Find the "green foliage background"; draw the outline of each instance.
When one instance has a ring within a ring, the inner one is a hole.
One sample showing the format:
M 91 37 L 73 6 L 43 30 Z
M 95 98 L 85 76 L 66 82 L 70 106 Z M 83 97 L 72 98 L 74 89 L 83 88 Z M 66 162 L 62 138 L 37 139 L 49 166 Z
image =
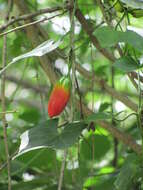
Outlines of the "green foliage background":
M 53 86 L 55 82 L 55 78 L 59 78 L 67 73 L 67 65 L 71 46 L 70 41 L 70 28 L 69 9 L 62 16 L 57 16 L 53 19 L 34 25 L 34 32 L 30 34 L 30 26 L 7 34 L 7 64 L 12 64 L 6 71 L 6 87 L 5 91 L 6 105 L 6 110 L 13 113 L 6 113 L 6 117 L 8 125 L 7 130 L 9 151 L 11 159 L 11 168 L 12 190 L 57 190 L 65 148 L 67 151 L 67 155 L 62 190 L 138 190 L 143 189 L 142 155 L 122 139 L 122 135 L 116 135 L 110 131 L 108 127 L 104 127 L 106 124 L 120 130 L 128 138 L 126 135 L 131 135 L 134 139 L 133 143 L 138 143 L 142 146 L 142 115 L 140 112 L 142 109 L 142 77 L 142 68 L 143 38 L 137 31 L 141 31 L 143 23 L 143 3 L 137 0 L 125 1 L 103 0 L 89 0 L 91 1 L 78 0 L 77 5 L 91 28 L 86 29 L 88 30 L 93 29 L 90 36 L 75 15 L 75 21 L 74 50 L 76 63 L 79 68 L 84 68 L 83 72 L 79 69 L 76 73 L 76 78 L 78 82 L 79 90 L 75 83 L 75 94 L 71 96 L 71 101 L 61 115 L 55 119 L 49 119 L 47 111 L 48 100 Z M 10 20 L 25 14 L 32 12 L 36 12 L 41 9 L 59 7 L 62 9 L 52 13 L 42 14 L 30 20 L 26 20 L 27 24 L 44 16 L 49 17 L 61 13 L 66 3 L 61 0 L 19 0 L 21 1 L 13 0 L 13 8 L 10 14 Z M 6 157 L 3 136 L 2 122 L 0 120 L 0 190 L 6 190 L 8 185 L 7 176 Z M 0 59 L 1 61 L 2 57 L 3 40 L 2 33 L 25 24 L 25 21 L 18 21 L 4 30 L 1 27 L 5 24 L 4 19 L 7 8 L 7 1 L 0 0 Z M 135 83 L 137 86 L 137 90 L 129 77 L 132 71 L 136 76 Z M 101 47 L 99 49 L 93 42 L 92 34 L 96 38 Z M 112 60 L 103 55 L 106 50 L 113 56 Z M 75 99 L 81 99 L 86 108 L 78 105 Z M 74 118 L 71 123 L 71 106 L 74 110 Z M 86 115 L 87 107 L 91 110 L 90 114 Z M 34 49 L 42 43 L 42 51 L 40 48 Z M 113 94 L 108 86 L 113 88 L 115 91 Z M 129 98 L 129 102 L 123 99 L 127 96 Z M 50 44 L 49 40 L 53 40 L 54 44 Z M 130 100 L 135 104 L 130 106 Z M 41 58 L 45 61 L 44 67 Z M 80 117 L 83 111 L 84 118 Z M 122 53 L 119 55 L 119 47 Z M 3 111 L 0 106 L 0 113 Z M 129 25 L 132 30 L 128 30 Z M 34 39 L 36 34 L 38 38 Z M 117 96 L 115 92 L 120 93 Z M 41 52 L 42 56 L 38 56 Z

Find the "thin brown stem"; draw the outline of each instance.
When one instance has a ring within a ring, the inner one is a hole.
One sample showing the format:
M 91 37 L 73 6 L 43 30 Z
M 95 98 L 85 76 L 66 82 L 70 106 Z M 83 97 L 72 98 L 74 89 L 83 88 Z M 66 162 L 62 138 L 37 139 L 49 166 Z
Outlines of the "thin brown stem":
M 8 142 L 7 129 L 8 125 L 6 119 L 6 106 L 5 89 L 5 72 L 4 72 L 1 79 L 1 99 L 2 113 L 3 111 L 2 116 L 3 132 L 4 137 L 4 141 L 6 157 L 7 166 L 8 180 L 8 190 L 11 190 L 12 186 L 11 181 L 11 172 L 10 159 L 8 146 Z M 3 43 L 2 60 L 2 67 L 3 69 L 6 65 L 7 59 L 7 37 L 6 34 L 3 38 Z M 5 23 L 7 23 L 9 18 L 10 12 L 12 8 L 13 2 L 12 0 L 8 0 L 8 7 L 5 18 Z
M 1 33 L 0 36 L 1 37 L 10 33 L 14 32 L 18 30 L 23 29 L 27 27 L 29 27 L 33 25 L 35 25 L 42 22 L 55 18 L 55 17 L 63 15 L 65 12 L 65 11 L 61 13 L 50 17 L 49 18 L 45 17 L 41 19 L 28 23 L 24 24 L 25 25 L 19 26 L 17 27 L 7 31 L 8 32 Z
M 112 54 L 108 51 L 107 50 L 107 49 L 101 47 L 101 45 L 100 45 L 98 40 L 93 34 L 93 30 L 94 32 L 93 26 L 89 23 L 87 21 L 84 16 L 80 10 L 81 9 L 76 9 L 75 15 L 78 20 L 82 26 L 85 31 L 88 35 L 90 39 L 93 44 L 99 51 L 103 55 L 112 62 L 116 61 L 115 60 L 115 58 L 113 54 Z
M 4 31 L 6 28 L 15 23 L 21 21 L 30 19 L 38 16 L 42 14 L 48 13 L 52 13 L 58 11 L 63 10 L 63 7 L 56 7 L 52 8 L 48 8 L 40 9 L 37 11 L 33 13 L 26 14 L 15 18 L 13 18 L 7 22 L 7 23 L 0 26 L 0 31 Z M 68 8 L 67 6 L 66 8 Z
M 19 111 L 15 110 L 10 111 L 0 112 L 0 114 L 6 114 L 13 113 L 17 113 Z
M 112 163 L 113 167 L 117 168 L 115 167 L 117 167 L 118 157 L 118 139 L 114 137 L 113 136 L 114 150 L 114 155 Z M 111 106 L 112 120 L 112 125 L 116 126 L 116 124 L 113 118 L 114 112 L 114 99 L 112 96 L 111 101 Z M 112 84 L 112 88 L 115 89 L 115 81 L 114 83 L 115 79 L 114 81 L 115 73 L 113 66 L 111 69 L 111 73 L 112 79 L 111 77 Z
M 78 82 L 77 77 L 75 77 L 75 81 L 77 89 L 78 97 L 79 95 L 80 108 L 80 116 L 82 120 L 84 117 L 84 116 L 82 108 L 82 98 L 79 86 Z
M 1 80 L 1 96 L 2 112 L 3 112 L 2 116 L 3 130 L 4 140 L 5 148 L 7 163 L 8 180 L 8 190 L 11 190 L 11 176 L 10 161 L 8 146 L 7 128 L 8 124 L 7 126 L 6 116 L 5 111 L 6 113 L 6 106 L 5 102 L 6 104 L 5 97 L 5 73 L 3 73 Z M 4 36 L 3 47 L 3 52 L 2 67 L 4 68 L 6 65 L 6 45 L 7 41 L 6 36 Z
M 64 173 L 66 162 L 67 154 L 67 150 L 64 150 L 64 156 L 61 168 L 59 181 L 58 186 L 58 190 L 61 190 L 62 189 L 62 185 L 63 181 Z
M 114 89 L 107 84 L 103 79 L 98 77 L 99 76 L 94 76 L 94 79 L 92 73 L 88 71 L 82 67 L 78 64 L 76 62 L 76 67 L 77 69 L 82 75 L 90 80 L 93 79 L 96 84 L 103 90 L 105 90 L 106 93 L 117 99 L 126 105 L 126 106 L 135 111 L 137 111 L 138 107 L 137 104 L 136 104 L 126 96 L 122 95 L 123 94 L 119 92 Z
M 141 154 L 142 153 L 142 149 L 141 145 L 137 144 L 132 137 L 128 134 L 119 130 L 119 129 L 115 127 L 111 124 L 106 121 L 101 120 L 97 120 L 96 123 L 106 130 L 110 133 L 111 133 L 111 135 L 115 137 L 123 143 L 130 147 L 133 150 L 138 154 Z M 83 104 L 83 111 L 85 115 L 89 115 L 94 113 Z M 78 101 L 76 105 L 77 107 L 79 106 L 79 102 Z
M 49 88 L 47 85 L 41 85 L 39 86 L 38 84 L 38 86 L 31 83 L 29 83 L 29 81 L 24 80 L 20 78 L 18 78 L 13 75 L 6 75 L 6 80 L 10 82 L 14 83 L 23 88 L 29 89 L 36 93 L 42 93 L 43 95 L 47 95 Z

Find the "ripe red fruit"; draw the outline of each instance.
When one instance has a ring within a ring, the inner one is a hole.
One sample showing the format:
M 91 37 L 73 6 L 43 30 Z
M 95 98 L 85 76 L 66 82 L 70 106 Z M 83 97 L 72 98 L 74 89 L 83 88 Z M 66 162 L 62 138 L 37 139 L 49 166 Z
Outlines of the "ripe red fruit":
M 70 95 L 70 82 L 69 78 L 66 77 L 62 77 L 56 84 L 53 89 L 50 96 L 48 104 L 48 113 L 50 118 L 51 118 L 60 114 L 64 109 L 69 99 Z

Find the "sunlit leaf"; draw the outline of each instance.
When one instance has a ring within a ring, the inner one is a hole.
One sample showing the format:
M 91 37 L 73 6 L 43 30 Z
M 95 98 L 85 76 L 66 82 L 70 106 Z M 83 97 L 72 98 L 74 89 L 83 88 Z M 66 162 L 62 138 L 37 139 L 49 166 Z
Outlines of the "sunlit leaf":
M 143 1 L 141 0 L 120 0 L 127 5 L 129 7 L 131 7 L 137 9 L 143 9 Z
M 111 176 L 104 176 L 104 175 L 102 176 L 98 175 L 100 176 L 99 178 L 97 174 L 97 177 L 91 178 L 88 179 L 85 185 L 85 187 L 89 188 L 88 189 L 92 188 L 90 189 L 102 190 L 104 189 L 109 190 L 113 190 L 114 188 L 114 186 L 115 176 L 109 175 Z

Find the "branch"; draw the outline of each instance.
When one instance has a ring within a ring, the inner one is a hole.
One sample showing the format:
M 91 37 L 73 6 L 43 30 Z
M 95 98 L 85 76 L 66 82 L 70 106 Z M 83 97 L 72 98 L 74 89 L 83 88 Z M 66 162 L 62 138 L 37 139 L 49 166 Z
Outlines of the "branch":
M 135 104 L 129 99 L 128 98 L 125 93 L 123 94 L 122 92 L 118 92 L 114 89 L 110 87 L 106 84 L 104 80 L 105 85 L 104 83 L 104 87 L 105 86 L 103 89 L 103 84 L 100 81 L 104 81 L 102 80 L 98 78 L 98 82 L 93 78 L 94 82 L 97 82 L 97 83 L 101 88 L 101 90 L 103 90 L 111 96 L 114 97 L 119 100 L 127 106 L 134 110 L 134 112 L 137 108 L 137 105 Z M 24 80 L 21 80 L 15 77 L 10 75 L 6 75 L 6 80 L 9 80 L 7 81 L 13 82 L 23 87 L 24 88 L 33 90 L 36 93 L 41 93 L 47 95 L 49 88 L 48 86 L 42 86 L 38 87 L 35 85 L 31 84 L 28 82 Z M 81 74 L 86 78 L 90 80 L 91 80 L 93 76 L 92 73 L 91 73 L 85 69 L 81 67 L 77 62 L 76 64 L 76 68 L 80 74 Z M 117 97 L 120 96 L 120 98 Z M 128 99 L 128 103 L 127 103 L 127 101 Z M 129 104 L 130 105 L 126 105 L 128 104 Z M 108 89 L 110 88 L 110 90 Z M 106 90 L 107 89 L 109 90 Z
M 106 49 L 101 47 L 97 39 L 93 34 L 94 30 L 91 23 L 90 23 L 86 20 L 84 16 L 80 10 L 81 9 L 77 9 L 76 12 L 76 14 L 75 14 L 78 20 L 82 26 L 85 31 L 88 35 L 90 39 L 93 44 L 98 50 L 101 54 L 105 56 L 106 58 L 112 62 L 115 62 L 115 58 L 113 54 L 109 53 Z M 136 89 L 136 82 L 134 81 L 134 77 L 132 76 L 136 76 L 136 73 L 135 72 L 131 72 L 131 75 L 128 74 L 129 78 L 130 78 L 132 83 L 135 87 Z M 118 45 L 119 54 L 120 53 L 122 56 L 121 48 L 120 50 Z M 143 77 L 141 77 L 142 78 L 143 80 Z M 101 0 L 97 0 L 99 1 Z
M 82 26 L 83 28 L 89 36 L 90 39 L 93 44 L 99 51 L 100 52 L 108 59 L 112 62 L 116 61 L 115 60 L 115 59 L 114 55 L 107 51 L 107 49 L 101 47 L 96 37 L 92 34 L 94 32 L 94 28 L 93 30 L 92 24 L 88 23 L 87 21 L 81 12 L 80 9 L 76 9 L 75 15 Z
M 67 150 L 64 150 L 64 156 L 61 168 L 59 181 L 58 186 L 58 190 L 61 190 L 62 186 L 62 185 L 64 174 L 65 167 L 67 155 Z
M 117 127 L 115 127 L 109 123 L 105 121 L 101 120 L 97 120 L 96 123 L 106 130 L 110 133 L 120 141 L 124 143 L 124 144 L 128 146 L 138 154 L 141 154 L 142 150 L 142 149 L 141 145 L 137 144 L 132 137 L 124 132 L 120 131 Z M 89 115 L 95 113 L 93 112 L 84 105 L 82 105 L 84 114 Z M 77 100 L 77 107 L 79 107 L 79 103 Z
M 31 100 L 22 98 L 16 98 L 18 99 L 14 99 L 13 102 L 15 102 L 19 104 L 22 104 L 28 107 L 32 107 L 38 110 L 42 110 L 42 107 L 40 101 Z
M 134 79 L 138 80 L 138 74 L 136 72 L 132 72 L 130 73 Z M 143 76 L 140 76 L 140 80 L 143 84 Z
M 50 17 L 49 18 L 45 17 L 41 19 L 28 23 L 21 26 L 19 26 L 17 27 L 7 31 L 8 32 L 1 33 L 0 36 L 1 37 L 10 33 L 14 32 L 18 30 L 23 29 L 30 26 L 35 25 L 42 22 L 53 19 L 54 18 L 58 16 L 64 15 L 63 14 L 67 11 L 65 11 L 61 13 Z
M 49 88 L 48 86 L 37 86 L 30 83 L 24 80 L 22 80 L 14 76 L 10 75 L 6 75 L 5 78 L 7 80 L 23 87 L 24 88 L 33 90 L 35 93 L 41 93 L 47 95 Z
M 11 179 L 10 164 L 9 152 L 8 148 L 8 144 L 7 129 L 7 123 L 5 114 L 6 112 L 5 91 L 5 73 L 3 73 L 1 80 L 1 100 L 2 112 L 3 112 L 2 116 L 3 130 L 4 140 L 5 148 L 7 163 L 8 179 L 8 190 L 11 190 Z M 6 65 L 6 45 L 7 41 L 6 36 L 4 36 L 3 47 L 3 54 L 2 67 L 4 68 Z
M 76 63 L 76 68 L 79 72 L 81 74 L 85 77 L 89 79 L 90 81 L 91 79 L 95 81 L 98 86 L 102 88 L 101 89 L 105 90 L 105 92 L 106 92 L 113 97 L 117 99 L 123 103 L 128 107 L 136 112 L 137 112 L 138 107 L 137 104 L 136 104 L 130 100 L 127 96 L 123 95 L 121 94 L 123 93 L 118 92 L 107 84 L 106 83 L 103 79 L 96 76 L 94 75 L 93 77 L 93 74 L 82 67 L 81 68 L 80 64 Z
M 63 7 L 59 7 L 61 6 L 57 7 L 51 8 L 40 9 L 37 11 L 33 13 L 27 14 L 14 18 L 13 18 L 7 22 L 7 23 L 0 26 L 0 32 L 4 31 L 7 27 L 19 21 L 31 19 L 38 16 L 42 14 L 48 13 L 52 13 L 58 11 L 63 10 Z M 68 7 L 65 8 L 68 9 Z
M 2 123 L 3 129 L 4 141 L 6 157 L 7 166 L 8 178 L 8 190 L 11 190 L 11 174 L 10 159 L 8 145 L 7 127 L 6 114 L 6 106 L 5 89 L 5 72 L 4 72 L 1 79 L 1 99 L 2 113 L 3 111 L 2 116 Z M 6 65 L 7 55 L 7 36 L 4 36 L 3 40 L 3 44 L 2 59 L 2 67 L 3 69 Z M 8 7 L 5 19 L 5 22 L 7 22 L 11 9 L 12 5 L 12 1 L 10 0 L 8 0 Z

